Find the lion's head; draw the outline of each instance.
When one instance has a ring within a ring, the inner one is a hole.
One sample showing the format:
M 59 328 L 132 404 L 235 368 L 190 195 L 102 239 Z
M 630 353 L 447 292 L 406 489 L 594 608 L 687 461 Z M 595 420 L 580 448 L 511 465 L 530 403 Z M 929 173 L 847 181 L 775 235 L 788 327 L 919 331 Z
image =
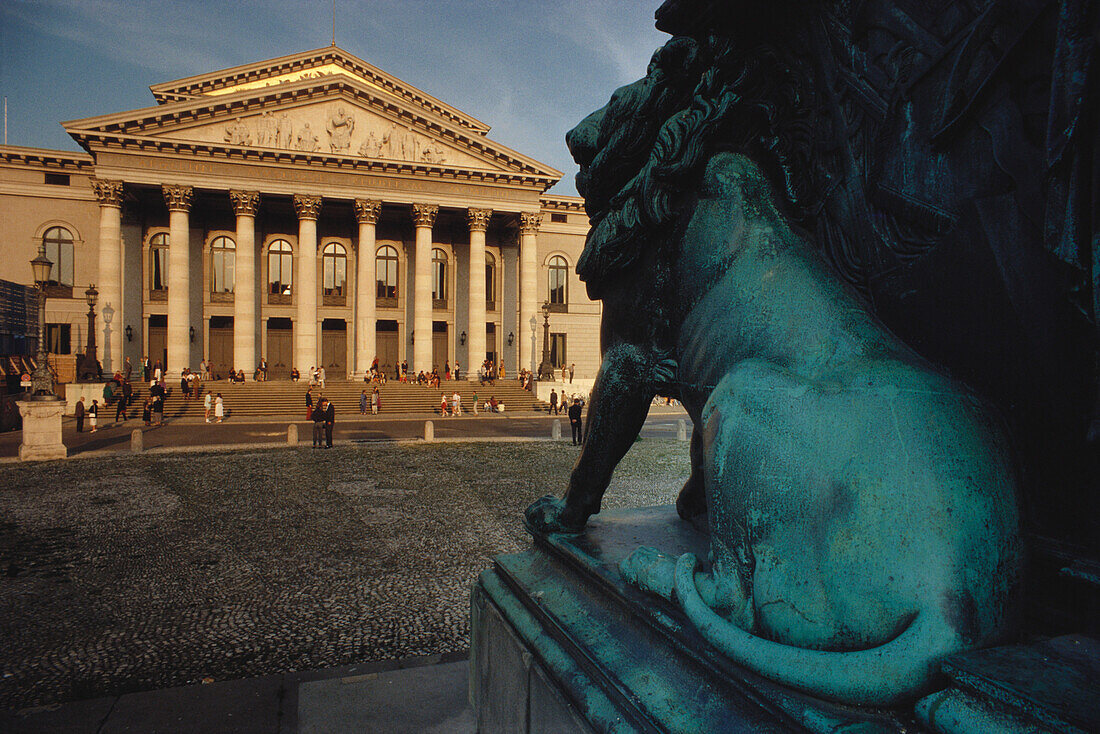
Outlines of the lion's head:
M 655 52 L 645 77 L 616 91 L 606 106 L 588 116 L 567 135 L 567 143 L 581 170 L 577 177 L 577 190 L 584 196 L 592 225 L 577 270 L 592 298 L 602 298 L 608 284 L 629 271 L 647 247 L 660 247 L 666 242 L 677 212 L 692 193 L 708 157 L 723 149 L 750 155 L 768 174 L 777 190 L 783 193 L 796 219 L 800 199 L 792 176 L 794 151 L 804 149 L 800 89 L 802 76 L 786 59 L 780 61 L 773 49 L 711 36 L 704 41 L 676 36 Z

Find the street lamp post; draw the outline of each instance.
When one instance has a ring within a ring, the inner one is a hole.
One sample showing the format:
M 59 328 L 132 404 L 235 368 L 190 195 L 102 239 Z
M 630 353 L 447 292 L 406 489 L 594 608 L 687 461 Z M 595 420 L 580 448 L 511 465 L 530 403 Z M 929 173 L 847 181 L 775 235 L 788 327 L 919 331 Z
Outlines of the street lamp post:
M 80 379 L 91 377 L 99 378 L 100 370 L 97 355 L 96 328 L 95 324 L 96 320 L 95 307 L 98 297 L 98 292 L 93 283 L 85 292 L 86 298 L 89 308 L 87 316 L 88 320 L 88 336 L 86 350 L 80 371 Z
M 36 367 L 31 376 L 32 400 L 60 400 L 54 393 L 54 380 L 47 363 L 45 336 L 45 319 L 46 289 L 53 263 L 49 260 L 45 253 L 45 243 L 39 245 L 38 255 L 30 261 L 32 272 L 38 295 L 38 338 L 36 358 Z
M 544 331 L 542 359 L 539 366 L 538 375 L 539 380 L 548 380 L 552 379 L 552 367 L 550 362 L 549 349 L 550 340 L 549 333 L 549 322 L 550 304 L 545 300 L 541 308 L 544 318 L 543 333 Z

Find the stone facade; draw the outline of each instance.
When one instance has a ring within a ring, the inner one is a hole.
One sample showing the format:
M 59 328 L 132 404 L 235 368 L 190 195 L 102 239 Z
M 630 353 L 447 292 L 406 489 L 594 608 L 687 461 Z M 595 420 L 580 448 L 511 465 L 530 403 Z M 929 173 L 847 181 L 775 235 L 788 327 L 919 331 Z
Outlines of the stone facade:
M 541 303 L 550 300 L 556 362 L 576 365 L 577 378 L 592 378 L 598 368 L 600 304 L 589 300 L 574 271 L 589 225 L 581 198 L 545 195 L 562 173 L 488 139 L 488 126 L 333 46 L 150 87 L 157 103 L 154 107 L 62 123 L 86 154 L 0 145 L 0 278 L 29 283 L 29 262 L 43 241 L 58 264 L 47 308 L 48 340 L 53 352 L 82 352 L 87 342 L 86 288 L 94 283 L 100 293 L 96 321 L 98 357 L 108 373 L 148 355 L 174 374 L 207 358 L 219 373 L 240 369 L 250 376 L 263 356 L 273 377 L 323 364 L 330 377 L 362 375 L 376 356 L 384 369 L 406 359 L 412 371 L 461 362 L 464 371 L 492 356 L 513 375 L 519 366 L 537 370 L 542 348 Z

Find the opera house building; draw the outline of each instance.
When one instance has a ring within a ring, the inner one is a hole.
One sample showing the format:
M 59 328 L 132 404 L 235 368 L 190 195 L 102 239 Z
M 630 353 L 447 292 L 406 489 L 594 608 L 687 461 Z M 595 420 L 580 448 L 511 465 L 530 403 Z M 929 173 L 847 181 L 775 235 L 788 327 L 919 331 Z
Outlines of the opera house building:
M 459 362 L 468 375 L 487 358 L 504 363 L 510 375 L 522 366 L 537 371 L 543 348 L 544 303 L 549 305 L 551 362 L 576 365 L 577 377 L 593 377 L 598 366 L 600 304 L 588 300 L 574 270 L 589 224 L 581 198 L 545 195 L 562 173 L 488 138 L 489 125 L 333 46 L 152 86 L 152 106 L 61 123 L 85 152 L 78 153 L 13 146 L 0 146 L 0 279 L 30 285 L 30 263 L 43 243 L 53 266 L 47 291 L 46 340 L 51 354 L 82 353 L 88 340 L 88 286 L 96 287 L 96 347 L 105 374 L 147 355 L 173 375 L 206 359 L 220 371 L 232 368 L 251 376 L 262 356 L 273 378 L 324 364 L 329 377 L 360 377 L 376 358 L 390 373 L 404 359 L 412 372 Z

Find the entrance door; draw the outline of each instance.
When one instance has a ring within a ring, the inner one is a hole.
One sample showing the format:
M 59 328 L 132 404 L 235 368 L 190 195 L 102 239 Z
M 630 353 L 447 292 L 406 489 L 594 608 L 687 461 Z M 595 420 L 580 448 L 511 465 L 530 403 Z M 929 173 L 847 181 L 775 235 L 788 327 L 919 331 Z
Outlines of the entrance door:
M 232 371 L 236 369 L 244 369 L 246 376 L 250 374 L 248 365 L 233 365 L 233 321 L 232 317 L 210 317 L 209 330 L 209 353 L 206 360 L 212 364 L 215 376 L 225 377 Z
M 167 321 L 166 317 L 162 315 L 149 317 L 148 337 L 149 339 L 149 351 L 148 356 L 150 361 L 150 365 L 155 367 L 157 361 L 159 360 L 162 366 L 167 366 Z
M 376 334 L 376 349 L 379 362 L 379 369 L 385 373 L 389 379 L 395 376 L 395 368 L 399 361 L 398 356 L 398 327 L 396 321 L 378 320 Z
M 447 326 L 446 322 L 433 322 L 433 347 L 432 366 L 438 370 L 441 377 L 443 376 L 444 363 L 449 361 Z
M 293 357 L 292 340 L 293 334 L 291 318 L 269 318 L 267 328 L 266 358 L 268 365 L 268 373 L 269 379 L 288 378 L 293 364 Z
M 322 323 L 322 363 L 325 369 L 327 379 L 346 379 L 347 338 L 346 321 L 339 319 L 325 319 Z
M 484 359 L 488 360 L 493 364 L 497 364 L 498 360 L 497 354 L 496 331 L 496 325 L 493 321 L 486 324 L 486 353 Z M 479 369 L 482 365 L 470 365 L 469 368 L 475 370 Z

